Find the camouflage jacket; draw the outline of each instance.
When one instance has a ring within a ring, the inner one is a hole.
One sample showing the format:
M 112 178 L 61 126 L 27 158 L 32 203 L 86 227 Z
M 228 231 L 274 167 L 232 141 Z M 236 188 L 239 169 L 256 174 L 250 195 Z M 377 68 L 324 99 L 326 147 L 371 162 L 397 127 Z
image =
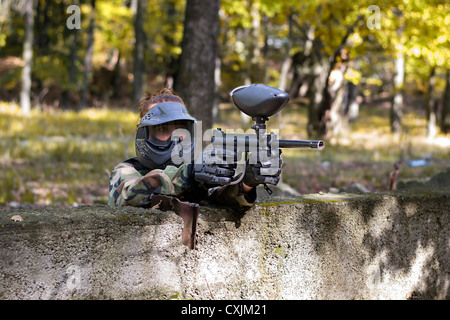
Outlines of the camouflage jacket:
M 256 188 L 253 188 L 249 193 L 245 194 L 242 191 L 242 184 L 217 187 L 208 189 L 198 186 L 192 179 L 188 173 L 189 168 L 188 164 L 183 164 L 179 167 L 171 166 L 167 166 L 164 170 L 158 169 L 151 170 L 141 165 L 136 158 L 131 158 L 117 165 L 114 169 L 111 174 L 109 186 L 109 195 L 108 204 L 113 207 L 129 205 L 139 207 L 149 207 L 151 202 L 151 198 L 153 194 L 159 194 L 175 196 L 183 201 L 198 202 L 202 200 L 212 201 L 219 204 L 228 206 L 238 210 L 246 210 L 251 207 L 256 199 Z

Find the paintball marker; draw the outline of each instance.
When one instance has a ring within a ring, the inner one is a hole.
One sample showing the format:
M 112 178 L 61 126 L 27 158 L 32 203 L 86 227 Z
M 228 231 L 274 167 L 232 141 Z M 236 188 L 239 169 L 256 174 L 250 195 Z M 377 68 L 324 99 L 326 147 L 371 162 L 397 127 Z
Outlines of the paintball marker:
M 237 155 L 243 152 L 247 155 L 250 152 L 252 156 L 245 161 L 251 163 L 266 162 L 278 156 L 279 148 L 309 148 L 321 150 L 324 149 L 324 142 L 319 140 L 315 141 L 290 140 L 278 139 L 273 132 L 266 134 L 266 123 L 270 117 L 276 114 L 286 105 L 290 98 L 287 92 L 266 85 L 258 84 L 236 87 L 230 94 L 232 100 L 236 107 L 244 113 L 252 118 L 255 123 L 251 128 L 255 130 L 255 133 L 226 133 L 219 128 L 212 131 L 211 144 L 214 149 L 221 150 L 234 150 L 234 159 L 230 159 L 230 163 L 237 160 Z M 244 175 L 240 177 L 229 184 L 235 184 L 241 181 Z
M 211 142 L 205 153 L 192 152 L 192 145 L 198 147 L 202 143 L 191 144 L 190 131 L 183 129 L 176 129 L 172 135 L 172 139 L 177 142 L 171 153 L 173 163 L 179 164 L 192 162 L 194 154 L 202 156 L 196 160 L 193 167 L 194 179 L 199 182 L 208 185 L 230 185 L 240 183 L 246 175 L 247 164 L 252 164 L 260 165 L 258 174 L 265 176 L 274 176 L 273 171 L 278 175 L 281 171 L 279 160 L 280 148 L 309 148 L 321 150 L 325 147 L 323 141 L 279 140 L 274 132 L 266 134 L 266 122 L 286 105 L 290 97 L 286 92 L 269 86 L 258 84 L 236 87 L 230 94 L 233 102 L 237 108 L 252 118 L 256 122 L 252 127 L 256 133 L 232 133 L 224 132 L 220 128 L 212 130 L 212 135 L 203 140 Z M 182 243 L 191 249 L 195 249 L 196 241 L 197 220 L 199 211 L 199 205 L 187 202 L 183 202 L 172 196 L 154 194 L 151 199 L 151 208 L 156 207 L 162 210 L 172 210 L 182 217 L 184 224 L 182 235 Z M 243 174 L 234 175 L 241 153 L 245 154 Z M 272 193 L 265 183 L 274 184 L 272 180 L 263 180 L 264 187 L 268 193 Z M 205 159 L 204 155 L 211 153 L 211 159 Z M 179 139 L 182 131 L 185 135 L 183 139 Z M 195 133 L 197 131 L 194 127 L 194 138 L 197 139 Z
M 321 141 L 279 140 L 273 132 L 266 134 L 266 122 L 286 105 L 290 97 L 286 92 L 269 86 L 258 84 L 236 87 L 230 94 L 233 102 L 237 108 L 252 118 L 256 122 L 252 127 L 256 133 L 232 133 L 224 132 L 220 128 L 212 130 L 212 135 L 205 140 L 211 142 L 206 151 L 206 155 L 211 151 L 212 159 L 204 159 L 205 153 L 201 152 L 201 161 L 196 161 L 193 168 L 196 181 L 211 185 L 232 185 L 241 182 L 246 175 L 247 164 L 255 164 L 260 165 L 258 174 L 266 176 L 274 176 L 273 172 L 281 173 L 279 160 L 280 148 L 309 148 L 322 150 L 325 144 Z M 162 195 L 153 195 L 152 200 L 152 207 L 157 205 L 164 210 L 173 210 L 183 218 L 184 226 L 182 233 L 182 243 L 195 250 L 195 237 L 197 228 L 198 204 L 182 202 L 172 196 Z M 175 133 L 172 137 L 179 142 L 173 150 L 173 161 L 193 161 L 193 156 L 190 136 L 187 134 L 185 139 L 181 140 Z M 242 152 L 245 156 L 243 174 L 233 176 Z M 273 193 L 263 180 L 264 187 L 269 194 Z M 270 182 L 279 180 L 269 180 L 268 184 L 275 184 Z

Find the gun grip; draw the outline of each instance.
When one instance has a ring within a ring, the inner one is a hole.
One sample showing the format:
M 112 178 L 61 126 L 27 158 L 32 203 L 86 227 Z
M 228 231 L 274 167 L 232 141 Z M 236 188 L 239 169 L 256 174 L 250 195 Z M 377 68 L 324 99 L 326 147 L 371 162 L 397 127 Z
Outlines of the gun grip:
M 237 184 L 242 181 L 245 175 L 247 161 L 245 161 L 243 165 L 243 170 L 241 174 L 239 176 L 239 174 L 235 176 L 235 180 L 234 180 L 227 185 L 233 185 Z

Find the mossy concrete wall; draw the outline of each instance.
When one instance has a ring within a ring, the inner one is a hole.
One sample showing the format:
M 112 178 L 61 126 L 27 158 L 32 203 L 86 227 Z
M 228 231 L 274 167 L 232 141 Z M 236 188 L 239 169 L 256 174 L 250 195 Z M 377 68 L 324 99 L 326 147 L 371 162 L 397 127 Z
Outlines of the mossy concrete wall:
M 264 199 L 243 216 L 237 216 L 225 210 L 201 207 L 199 220 L 197 249 L 193 252 L 181 244 L 182 219 L 172 212 L 134 208 L 111 209 L 105 206 L 92 206 L 64 209 L 0 211 L 0 299 L 225 299 L 450 299 L 450 193 L 448 189 L 435 191 L 356 195 L 344 194 L 322 194 Z M 11 215 L 20 215 L 24 221 L 16 222 L 10 220 Z

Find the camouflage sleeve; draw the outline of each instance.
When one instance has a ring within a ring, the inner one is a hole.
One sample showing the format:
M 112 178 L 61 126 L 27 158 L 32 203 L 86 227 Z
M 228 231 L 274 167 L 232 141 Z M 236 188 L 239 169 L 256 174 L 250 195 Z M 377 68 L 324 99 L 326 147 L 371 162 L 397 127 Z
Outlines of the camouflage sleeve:
M 168 166 L 163 170 L 157 169 L 145 172 L 137 170 L 131 163 L 123 162 L 114 168 L 110 180 L 110 187 L 108 203 L 111 207 L 130 205 L 130 206 L 145 207 L 150 206 L 152 194 L 164 194 L 177 196 L 189 188 L 188 175 L 188 165 L 183 165 L 179 167 Z

